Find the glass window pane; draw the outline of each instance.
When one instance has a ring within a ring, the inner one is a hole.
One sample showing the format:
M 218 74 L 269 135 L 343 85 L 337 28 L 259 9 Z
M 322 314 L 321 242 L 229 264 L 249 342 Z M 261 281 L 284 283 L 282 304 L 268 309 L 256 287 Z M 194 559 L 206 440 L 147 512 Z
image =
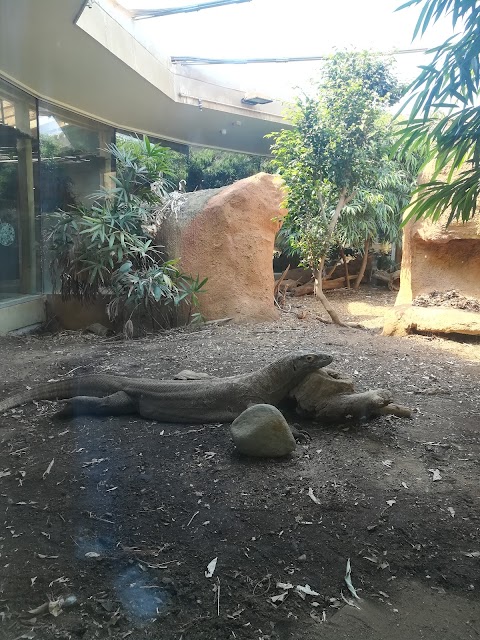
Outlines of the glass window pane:
M 3 81 L 0 80 L 0 302 L 5 299 L 38 292 L 41 284 L 38 244 L 40 229 L 36 206 L 35 189 L 38 167 L 38 153 L 36 107 L 34 98 Z
M 41 169 L 41 209 L 44 213 L 52 212 L 58 209 L 64 209 L 73 204 L 91 205 L 90 194 L 97 191 L 101 185 L 106 185 L 113 169 L 110 153 L 105 148 L 114 141 L 114 129 L 110 127 L 58 108 L 39 102 L 39 126 Z
M 91 195 L 99 190 L 101 186 L 111 187 L 110 177 L 114 169 L 111 156 L 106 147 L 115 141 L 115 129 L 73 113 L 39 101 L 40 184 L 40 207 L 44 229 L 48 232 L 49 222 L 48 214 L 60 210 L 67 210 L 74 206 L 90 207 L 93 203 Z M 44 253 L 44 290 L 49 293 L 52 289 L 49 252 L 47 247 Z

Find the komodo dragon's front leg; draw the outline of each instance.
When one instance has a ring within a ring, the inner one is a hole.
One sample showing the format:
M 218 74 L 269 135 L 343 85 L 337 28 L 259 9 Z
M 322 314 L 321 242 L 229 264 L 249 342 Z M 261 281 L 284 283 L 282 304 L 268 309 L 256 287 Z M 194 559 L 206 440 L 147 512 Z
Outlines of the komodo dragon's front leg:
M 76 396 L 68 400 L 63 408 L 55 414 L 59 418 L 69 418 L 78 415 L 85 415 L 85 414 L 102 416 L 109 415 L 125 415 L 138 413 L 138 405 L 127 393 L 120 391 L 105 397 Z

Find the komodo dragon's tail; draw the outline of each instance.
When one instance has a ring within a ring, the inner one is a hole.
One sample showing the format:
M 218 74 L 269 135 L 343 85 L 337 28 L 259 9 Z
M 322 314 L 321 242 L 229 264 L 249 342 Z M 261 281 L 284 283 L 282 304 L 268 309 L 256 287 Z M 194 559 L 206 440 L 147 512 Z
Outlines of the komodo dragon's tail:
M 118 376 L 92 375 L 87 375 L 55 382 L 39 385 L 32 389 L 20 393 L 0 401 L 0 415 L 10 409 L 26 403 L 38 400 L 57 400 L 66 399 L 80 395 L 86 395 L 96 397 L 101 397 L 119 390 Z

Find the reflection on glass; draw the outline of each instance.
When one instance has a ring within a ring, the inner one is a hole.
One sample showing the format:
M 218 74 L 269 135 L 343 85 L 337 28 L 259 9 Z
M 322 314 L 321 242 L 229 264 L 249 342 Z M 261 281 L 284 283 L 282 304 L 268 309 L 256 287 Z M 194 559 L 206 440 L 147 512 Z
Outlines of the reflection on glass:
M 112 170 L 111 156 L 106 150 L 107 145 L 114 141 L 114 129 L 80 116 L 40 103 L 39 108 L 39 120 L 41 171 L 41 211 L 45 213 L 67 208 L 72 204 L 92 205 L 88 196 L 106 182 Z
M 114 169 L 110 155 L 106 150 L 108 144 L 114 142 L 114 129 L 44 103 L 37 103 L 34 98 L 0 79 L 0 302 L 45 290 L 42 286 L 40 262 L 41 230 L 49 223 L 46 215 L 60 209 L 66 210 L 74 204 L 90 206 L 89 194 L 98 190 L 101 185 L 109 185 L 109 177 Z
M 106 147 L 114 141 L 114 129 L 83 117 L 40 102 L 39 108 L 40 174 L 40 207 L 45 229 L 49 226 L 48 215 L 59 210 L 67 210 L 74 205 L 84 205 L 89 208 L 93 203 L 89 196 L 99 190 L 100 186 L 106 186 L 113 169 L 111 157 Z M 48 251 L 45 256 L 46 260 L 44 271 L 44 286 L 46 291 L 51 291 L 49 265 Z
M 36 293 L 40 285 L 40 273 L 38 255 L 39 224 L 36 215 L 35 189 L 37 162 L 37 130 L 35 102 L 32 97 L 0 80 L 0 301 L 20 295 Z

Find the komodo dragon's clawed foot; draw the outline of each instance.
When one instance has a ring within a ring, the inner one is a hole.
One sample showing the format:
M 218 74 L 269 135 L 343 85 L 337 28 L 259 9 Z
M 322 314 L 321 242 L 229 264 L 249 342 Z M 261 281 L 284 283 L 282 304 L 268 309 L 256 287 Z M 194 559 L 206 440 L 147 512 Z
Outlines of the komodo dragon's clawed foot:
M 96 415 L 100 416 L 113 415 L 124 415 L 136 413 L 137 409 L 135 404 L 129 396 L 125 392 L 121 391 L 105 397 L 78 396 L 68 400 L 62 409 L 55 413 L 55 417 L 62 419 L 74 417 L 80 415 Z
M 295 425 L 290 425 L 290 429 L 294 438 L 296 442 L 303 443 L 307 443 L 311 442 L 312 438 L 310 434 L 306 431 L 298 429 Z

